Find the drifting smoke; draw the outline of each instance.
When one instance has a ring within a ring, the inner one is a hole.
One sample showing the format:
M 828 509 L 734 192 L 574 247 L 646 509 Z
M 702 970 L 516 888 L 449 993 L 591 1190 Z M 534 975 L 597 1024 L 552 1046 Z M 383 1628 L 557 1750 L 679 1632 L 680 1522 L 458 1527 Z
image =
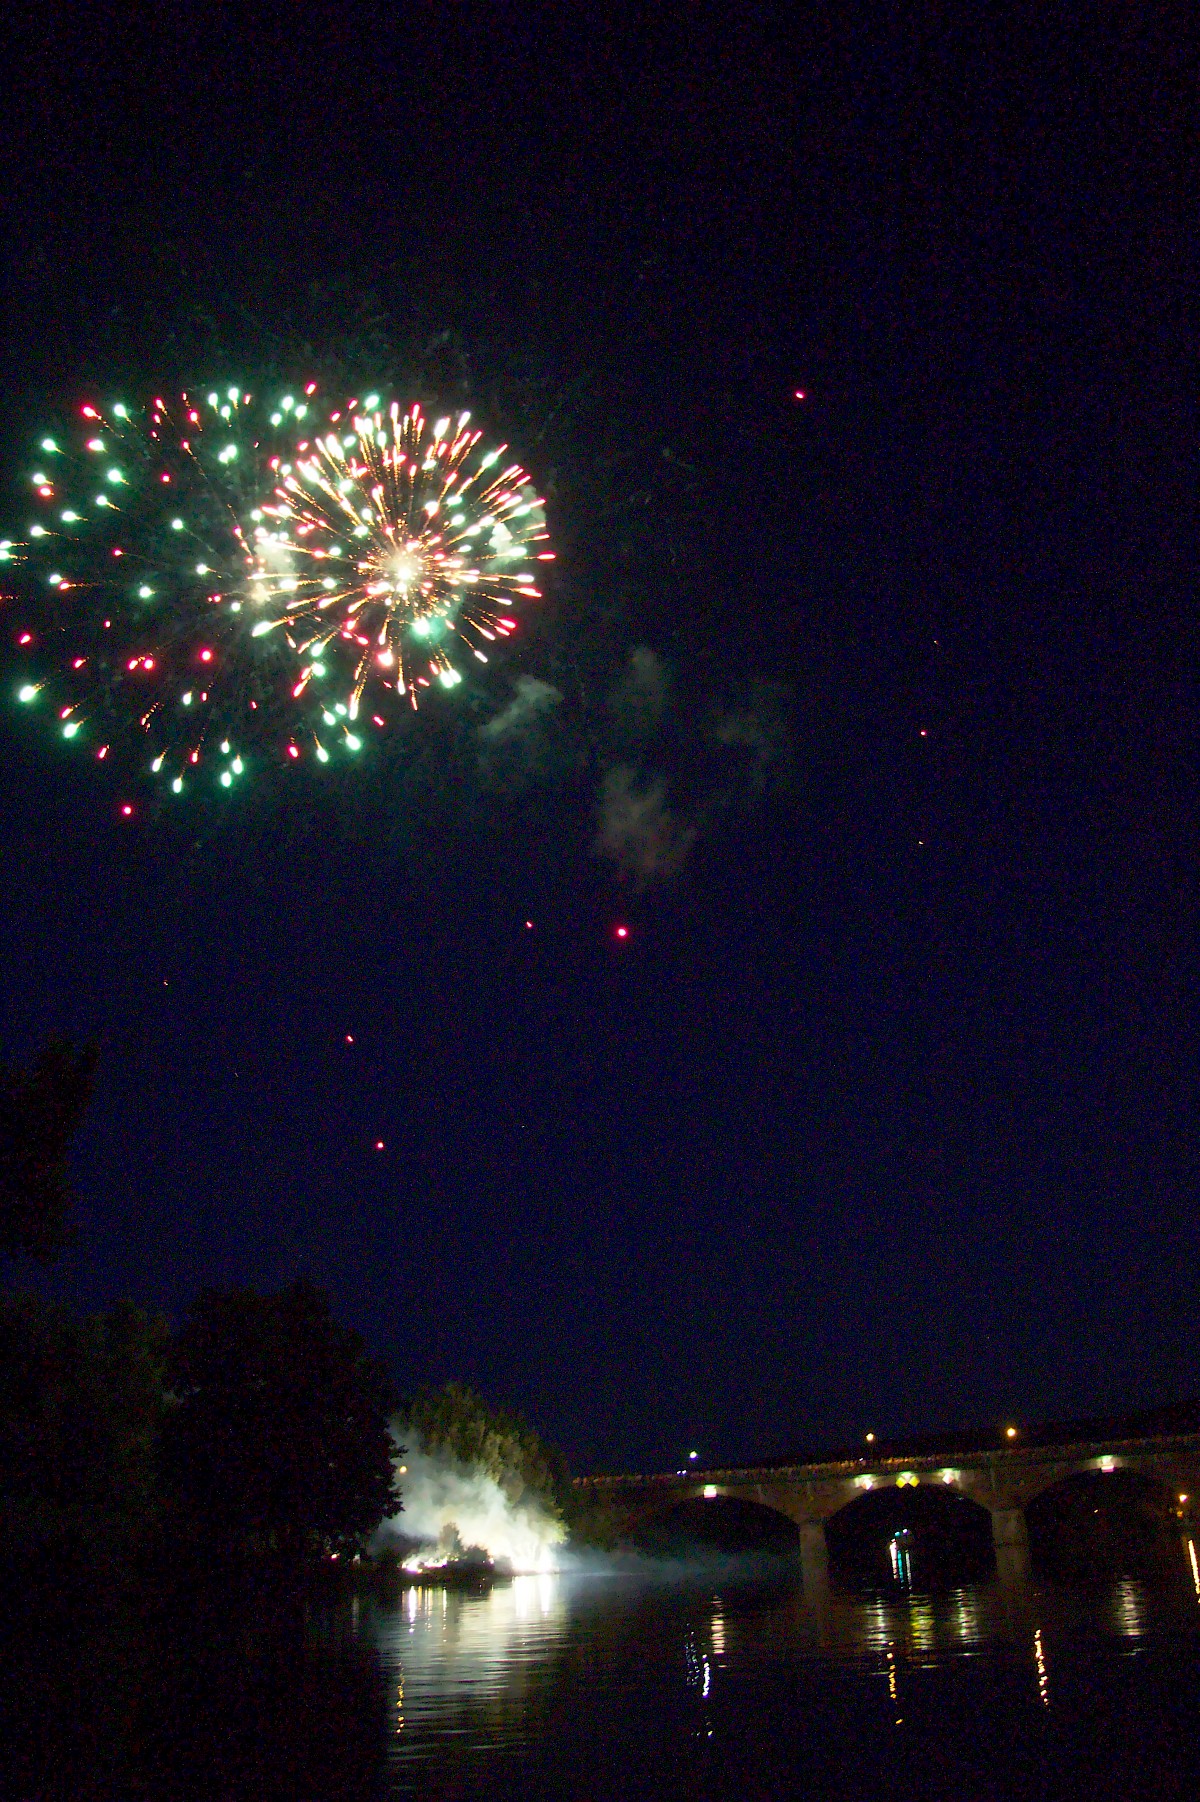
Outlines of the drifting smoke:
M 484 1470 L 441 1451 L 429 1453 L 417 1447 L 398 1454 L 397 1464 L 404 1511 L 384 1522 L 373 1537 L 372 1550 L 396 1549 L 409 1569 L 432 1568 L 458 1558 L 485 1553 L 493 1563 L 520 1572 L 551 1571 L 559 1565 L 558 1551 L 565 1537 L 563 1526 L 532 1496 L 520 1493 L 514 1500 L 502 1484 Z M 402 1430 L 393 1429 L 398 1440 L 406 1437 Z
M 598 808 L 600 824 L 596 845 L 598 852 L 612 861 L 639 888 L 675 874 L 684 863 L 696 837 L 696 826 L 684 823 L 667 803 L 665 778 L 657 777 L 642 782 L 634 768 L 619 764 L 606 772 L 601 785 Z
M 512 701 L 478 730 L 478 769 L 481 779 L 492 788 L 520 788 L 544 776 L 556 757 L 552 728 L 553 717 L 564 697 L 554 685 L 523 673 L 516 679 Z
M 668 702 L 670 685 L 667 666 L 655 652 L 646 646 L 636 646 L 630 651 L 625 670 L 609 696 L 608 707 L 618 739 L 627 742 L 641 742 L 653 734 L 661 724 Z

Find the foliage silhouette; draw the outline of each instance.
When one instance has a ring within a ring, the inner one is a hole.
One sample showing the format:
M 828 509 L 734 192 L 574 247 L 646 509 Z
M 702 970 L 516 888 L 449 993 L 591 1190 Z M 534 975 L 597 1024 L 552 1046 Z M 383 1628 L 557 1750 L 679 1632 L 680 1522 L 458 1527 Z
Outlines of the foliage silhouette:
M 355 1333 L 335 1322 L 325 1293 L 300 1280 L 272 1295 L 243 1290 L 203 1291 L 171 1349 L 172 1397 L 164 1428 L 163 1467 L 168 1501 L 183 1532 L 236 1549 L 282 1554 L 290 1558 L 355 1548 L 385 1514 L 398 1511 L 388 1421 L 396 1402 L 389 1377 Z

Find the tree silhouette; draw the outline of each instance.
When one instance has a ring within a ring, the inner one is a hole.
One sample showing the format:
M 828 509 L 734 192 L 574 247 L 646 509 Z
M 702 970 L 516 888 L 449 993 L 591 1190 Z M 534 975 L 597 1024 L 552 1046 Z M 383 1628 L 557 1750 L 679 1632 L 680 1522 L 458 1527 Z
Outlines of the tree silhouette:
M 326 1294 L 306 1282 L 297 1282 L 273 1295 L 240 1290 L 202 1292 L 173 1347 L 171 1377 L 173 1398 L 164 1431 L 164 1475 L 182 1526 L 210 1541 L 297 1557 L 323 1550 L 351 1548 L 400 1505 L 394 1486 L 393 1449 L 387 1426 L 396 1400 L 387 1372 L 367 1351 L 360 1336 L 334 1321 Z

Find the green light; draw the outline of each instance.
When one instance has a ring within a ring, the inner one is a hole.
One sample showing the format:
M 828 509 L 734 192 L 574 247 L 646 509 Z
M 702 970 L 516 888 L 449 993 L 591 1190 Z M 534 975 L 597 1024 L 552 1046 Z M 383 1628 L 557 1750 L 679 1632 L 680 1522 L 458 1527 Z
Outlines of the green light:
M 60 515 L 64 523 L 76 523 L 80 517 L 75 511 L 67 510 Z
M 193 695 L 191 691 L 187 691 L 182 696 L 182 704 L 186 706 L 191 706 L 193 699 Z
M 211 573 L 208 565 L 202 562 L 196 565 L 196 573 L 200 575 Z
M 171 784 L 172 791 L 176 794 L 181 793 L 183 788 L 183 782 L 182 778 L 177 776 L 173 780 Z
M 157 774 L 161 770 L 165 757 L 165 753 L 160 753 L 159 756 L 152 761 L 151 768 L 152 772 Z
M 415 635 L 422 637 L 428 637 L 431 629 L 430 622 L 426 619 L 422 618 L 415 621 L 413 625 L 413 631 Z
M 227 788 L 231 786 L 232 782 L 232 776 L 228 771 L 224 771 L 220 778 L 221 785 Z
M 372 411 L 378 407 L 380 399 L 379 394 L 373 394 L 368 396 L 364 404 L 368 411 Z
M 292 411 L 295 405 L 294 397 L 288 395 L 283 398 L 280 404 L 283 411 L 288 412 Z
M 123 483 L 125 478 L 120 470 L 116 469 L 110 469 L 106 475 L 106 479 L 113 483 Z
M 30 528 L 30 536 L 34 538 L 39 538 L 47 535 L 45 529 L 39 525 L 35 525 Z
M 270 421 L 272 425 L 278 427 L 282 422 L 282 416 L 278 411 L 270 416 Z
M 123 420 L 128 419 L 129 416 L 126 407 L 121 403 L 116 403 L 113 408 L 113 412 L 115 416 Z
M 319 761 L 324 763 L 329 761 L 329 753 L 318 743 L 316 746 L 316 755 Z
M 332 726 L 336 724 L 336 717 L 330 710 L 323 710 L 322 718 L 326 724 Z
M 243 761 L 240 756 L 234 758 L 231 768 L 234 774 L 239 774 L 243 773 L 244 767 Z
M 302 404 L 295 408 L 295 417 L 298 419 L 303 418 L 307 412 L 307 407 Z
M 46 438 L 41 441 L 41 448 L 48 453 L 53 453 L 58 452 L 59 447 L 54 439 L 50 438 Z
M 237 446 L 231 445 L 225 448 L 219 455 L 218 460 L 224 464 L 226 464 L 237 458 Z
M 356 736 L 347 732 L 345 738 L 347 746 L 353 751 L 356 752 L 360 750 L 362 741 Z
M 142 585 L 138 591 L 139 597 L 143 599 L 151 598 L 154 592 L 153 589 L 146 585 Z
M 214 391 L 207 396 L 207 401 L 208 405 L 214 408 L 218 406 L 219 401 L 219 397 Z
M 439 678 L 444 687 L 449 688 L 453 687 L 459 684 L 462 679 L 458 672 L 452 669 L 446 669 L 440 672 Z
M 254 638 L 260 638 L 273 629 L 273 625 L 278 622 L 265 621 L 257 623 L 252 630 L 251 636 Z
M 64 738 L 69 739 L 73 738 L 77 733 L 79 729 L 79 722 L 69 721 L 63 728 L 63 734 Z
M 171 521 L 171 528 L 174 530 L 182 530 L 184 527 L 184 521 L 180 518 L 176 518 Z
M 228 398 L 230 402 L 237 404 L 240 398 L 239 391 L 236 387 L 231 387 L 228 391 Z
M 313 663 L 311 666 L 311 672 L 314 677 L 320 678 L 325 676 L 326 672 L 326 666 L 319 663 Z
M 231 408 L 227 405 L 222 405 L 219 410 L 221 418 L 228 420 L 231 416 Z
M 22 703 L 27 704 L 34 701 L 39 691 L 36 685 L 26 684 L 18 692 L 18 700 Z

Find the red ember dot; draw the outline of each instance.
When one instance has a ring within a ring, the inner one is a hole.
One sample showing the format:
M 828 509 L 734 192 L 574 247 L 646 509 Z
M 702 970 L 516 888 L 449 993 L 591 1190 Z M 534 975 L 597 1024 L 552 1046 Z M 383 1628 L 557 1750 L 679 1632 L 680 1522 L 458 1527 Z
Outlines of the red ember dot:
M 124 804 L 121 809 L 123 816 L 130 817 L 133 812 L 133 807 L 129 804 Z
M 20 635 L 18 642 L 21 645 L 26 645 L 32 642 L 32 635 L 27 632 Z
M 99 416 L 95 409 L 85 405 L 82 409 L 82 416 L 93 419 Z
M 300 754 L 298 748 L 294 745 L 288 745 L 288 755 L 294 759 L 298 758 Z
M 624 940 L 628 938 L 629 934 L 629 929 L 624 926 L 617 926 L 615 929 L 615 935 L 617 939 Z
M 347 1034 L 345 1037 L 345 1042 L 348 1044 L 353 1044 L 354 1040 L 352 1035 Z
M 213 655 L 210 649 L 203 649 L 200 654 L 200 660 L 206 662 L 211 661 Z
M 533 922 L 530 920 L 526 920 L 524 923 L 527 930 L 533 930 Z
M 795 400 L 802 402 L 807 398 L 806 391 L 802 390 L 797 390 L 795 393 Z
M 314 382 L 310 382 L 305 389 L 305 394 L 310 396 L 315 392 L 317 384 Z
M 122 549 L 118 548 L 114 548 L 113 553 L 114 557 L 120 557 L 124 554 Z
M 384 1148 L 384 1142 L 380 1140 L 375 1142 L 375 1146 L 374 1147 L 376 1151 L 382 1151 Z
M 165 473 L 161 476 L 161 481 L 164 483 L 169 483 L 170 479 L 169 474 Z

